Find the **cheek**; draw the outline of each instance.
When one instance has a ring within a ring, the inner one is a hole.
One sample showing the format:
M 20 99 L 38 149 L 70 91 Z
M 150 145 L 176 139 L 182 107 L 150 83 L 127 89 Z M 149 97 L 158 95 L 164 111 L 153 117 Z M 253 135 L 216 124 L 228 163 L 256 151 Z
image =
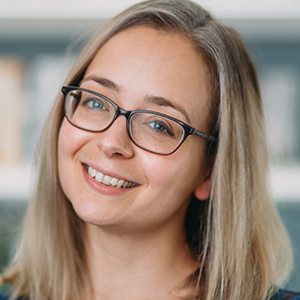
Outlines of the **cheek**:
M 75 152 L 79 145 L 78 140 L 74 131 L 75 128 L 73 129 L 70 124 L 68 124 L 66 120 L 64 120 L 61 126 L 58 139 L 58 154 L 59 160 L 60 162 L 60 157 L 69 154 L 71 154 Z
M 175 153 L 170 156 L 155 156 L 154 159 L 148 160 L 144 159 L 143 165 L 145 166 L 146 174 L 150 184 L 152 184 L 159 188 L 161 193 L 173 193 L 172 196 L 175 197 L 174 193 L 183 196 L 187 196 L 193 192 L 197 184 L 201 179 L 201 167 L 199 154 L 195 159 L 191 159 L 192 156 L 187 154 L 192 152 L 178 151 L 178 153 Z
M 139 209 L 137 215 L 143 216 L 143 218 L 152 222 L 155 217 L 157 222 L 164 220 L 180 212 L 184 213 L 186 205 L 188 204 L 190 197 L 196 189 L 197 185 L 201 182 L 201 167 L 198 160 L 194 159 L 191 163 L 191 156 L 185 154 L 190 152 L 178 152 L 179 156 L 175 153 L 170 156 L 156 156 L 148 160 L 143 160 L 143 164 L 148 180 L 148 185 L 142 201 L 143 205 Z
M 77 166 L 76 161 L 76 154 L 86 142 L 86 138 L 83 131 L 76 128 L 71 125 L 65 120 L 64 120 L 61 126 L 58 139 L 58 168 L 59 176 L 62 186 L 65 186 L 69 174 L 74 174 Z
M 88 135 L 86 132 L 76 128 L 64 120 L 61 126 L 58 139 L 58 170 L 59 178 L 62 189 L 67 197 L 73 205 L 76 203 L 76 200 L 81 193 L 81 188 L 80 184 L 81 180 L 81 169 L 82 167 L 77 158 L 78 154 L 82 148 L 89 140 Z
M 175 172 L 176 166 L 173 164 L 171 162 L 167 157 L 151 154 L 151 159 L 149 159 L 148 155 L 147 157 L 148 153 L 142 153 L 147 155 L 140 160 L 140 161 L 146 176 L 148 178 L 148 182 L 151 184 L 155 184 L 155 186 L 164 186 L 170 181 L 172 176 L 169 176 Z
M 89 135 L 88 133 L 82 130 L 76 128 L 70 124 L 65 119 L 62 124 L 60 130 L 58 140 L 58 155 L 59 163 L 64 159 L 69 159 L 75 156 L 78 151 L 90 140 Z
M 66 180 L 68 172 L 72 171 L 72 165 L 71 163 L 73 154 L 76 147 L 74 147 L 74 139 L 72 134 L 72 130 L 71 130 L 66 122 L 66 120 L 64 120 L 62 124 L 59 132 L 58 141 L 58 167 L 59 179 L 62 187 L 66 195 L 67 195 L 68 187 L 68 180 Z

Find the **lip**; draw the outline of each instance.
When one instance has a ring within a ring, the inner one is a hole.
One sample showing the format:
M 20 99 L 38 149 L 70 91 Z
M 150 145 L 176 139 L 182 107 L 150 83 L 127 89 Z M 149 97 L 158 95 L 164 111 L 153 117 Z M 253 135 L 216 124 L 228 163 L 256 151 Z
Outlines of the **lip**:
M 99 168 L 95 168 L 94 166 L 90 164 L 88 165 L 84 163 L 82 163 L 83 176 L 85 180 L 89 187 L 90 187 L 97 192 L 102 194 L 114 196 L 121 195 L 128 192 L 133 190 L 139 186 L 141 185 L 137 184 L 135 187 L 127 188 L 120 188 L 106 185 L 102 183 L 97 181 L 92 177 L 89 175 L 87 170 L 89 165 L 90 166 L 94 169 L 106 175 L 120 179 L 122 179 L 125 181 L 131 181 L 121 176 L 116 174 L 116 173 L 99 170 Z

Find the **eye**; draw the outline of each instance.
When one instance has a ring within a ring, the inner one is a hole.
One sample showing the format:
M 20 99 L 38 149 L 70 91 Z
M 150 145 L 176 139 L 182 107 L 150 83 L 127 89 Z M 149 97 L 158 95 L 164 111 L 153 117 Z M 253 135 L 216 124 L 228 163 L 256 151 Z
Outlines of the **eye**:
M 147 125 L 151 127 L 154 130 L 160 133 L 167 134 L 171 136 L 175 135 L 174 134 L 172 130 L 171 126 L 169 126 L 164 122 L 161 120 L 153 120 L 147 123 Z
M 87 107 L 88 109 L 95 110 L 100 110 L 98 111 L 105 110 L 109 110 L 105 103 L 102 99 L 95 97 L 90 97 L 86 99 L 82 102 L 82 105 Z

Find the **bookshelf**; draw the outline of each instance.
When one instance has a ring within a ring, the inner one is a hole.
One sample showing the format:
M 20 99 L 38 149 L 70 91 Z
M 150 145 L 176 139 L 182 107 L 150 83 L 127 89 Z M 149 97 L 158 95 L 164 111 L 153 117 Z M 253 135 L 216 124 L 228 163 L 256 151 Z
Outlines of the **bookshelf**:
M 137 1 L 131 0 L 96 1 L 92 0 L 83 2 L 55 1 L 45 1 L 31 0 L 19 5 L 12 1 L 1 4 L 0 17 L 0 200 L 26 200 L 30 189 L 30 165 L 42 123 L 76 54 L 70 57 L 65 56 L 67 47 L 83 35 L 85 40 L 110 17 Z M 270 139 L 272 162 L 270 180 L 270 189 L 278 201 L 300 201 L 300 134 L 295 130 L 299 127 L 300 103 L 300 93 L 298 84 L 300 77 L 300 2 L 291 0 L 285 1 L 242 1 L 232 0 L 224 2 L 216 1 L 198 1 L 228 24 L 234 27 L 242 34 L 252 53 L 258 67 L 263 88 L 267 116 L 270 120 Z M 280 107 L 280 110 L 273 111 L 274 107 Z M 9 73 L 9 77 L 3 75 Z M 9 97 L 10 102 L 5 101 Z

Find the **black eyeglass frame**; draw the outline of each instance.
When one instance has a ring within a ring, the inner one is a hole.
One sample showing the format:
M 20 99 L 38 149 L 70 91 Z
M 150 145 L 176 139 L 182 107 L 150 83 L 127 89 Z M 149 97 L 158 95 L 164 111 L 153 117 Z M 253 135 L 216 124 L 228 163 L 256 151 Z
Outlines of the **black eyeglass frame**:
M 101 94 L 88 89 L 83 88 L 74 86 L 63 86 L 61 90 L 64 96 L 64 108 L 65 116 L 69 123 L 75 127 L 85 131 L 98 133 L 107 130 L 114 122 L 117 118 L 121 115 L 125 116 L 126 120 L 126 125 L 127 133 L 130 139 L 135 145 L 144 150 L 155 154 L 162 155 L 169 155 L 175 152 L 183 143 L 189 135 L 195 135 L 207 140 L 214 142 L 218 140 L 213 136 L 198 130 L 185 123 L 182 121 L 168 115 L 160 113 L 155 111 L 147 110 L 125 110 L 120 107 L 110 99 L 105 96 Z M 132 116 L 137 113 L 149 113 L 164 117 L 173 121 L 179 124 L 184 129 L 184 133 L 181 139 L 176 147 L 171 151 L 167 153 L 163 153 L 148 149 L 138 143 L 134 138 L 131 133 L 130 126 L 130 121 Z M 98 130 L 92 130 L 84 128 L 72 122 L 69 118 L 67 114 L 66 101 L 67 103 L 67 95 L 73 90 L 77 90 L 87 92 L 104 99 L 110 103 L 114 107 L 115 111 L 114 116 L 111 121 L 104 129 Z

